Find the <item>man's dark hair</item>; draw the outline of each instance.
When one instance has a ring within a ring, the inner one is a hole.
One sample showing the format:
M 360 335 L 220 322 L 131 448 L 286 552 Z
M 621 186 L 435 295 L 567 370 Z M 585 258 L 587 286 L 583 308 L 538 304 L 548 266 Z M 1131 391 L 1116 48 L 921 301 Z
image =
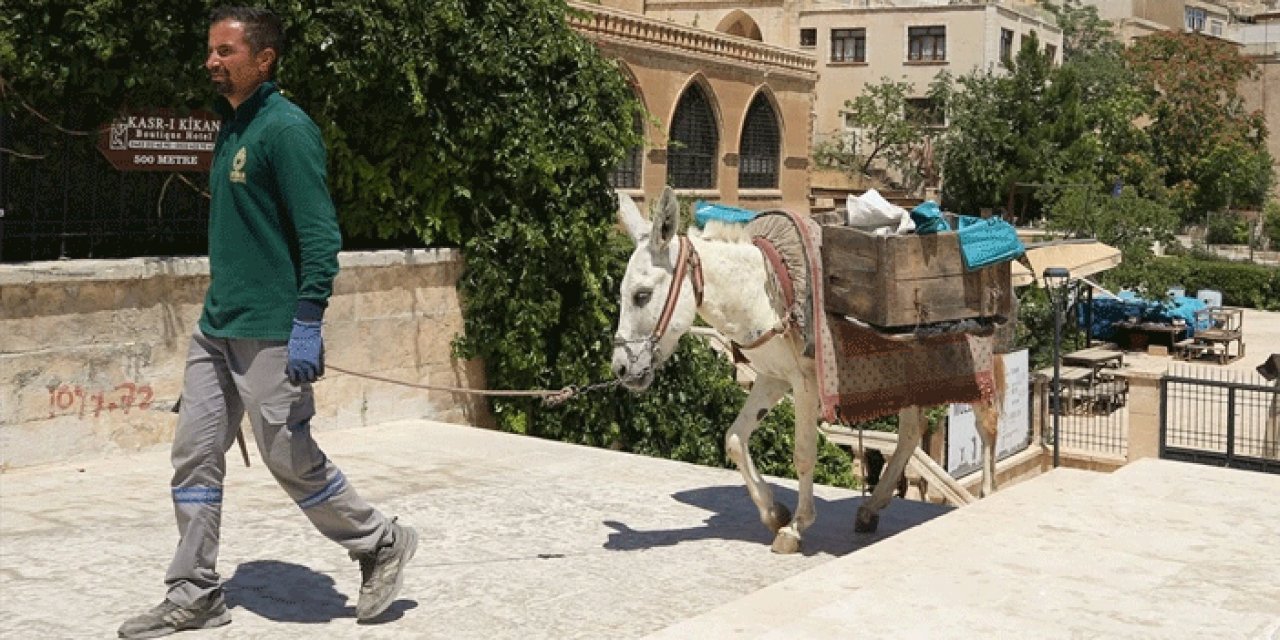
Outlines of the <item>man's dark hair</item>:
M 230 20 L 241 22 L 245 29 L 245 39 L 253 54 L 269 48 L 276 52 L 276 57 L 268 74 L 274 78 L 279 61 L 283 55 L 286 42 L 281 19 L 269 9 L 239 6 L 218 7 L 211 12 L 209 24 L 213 25 L 223 21 Z

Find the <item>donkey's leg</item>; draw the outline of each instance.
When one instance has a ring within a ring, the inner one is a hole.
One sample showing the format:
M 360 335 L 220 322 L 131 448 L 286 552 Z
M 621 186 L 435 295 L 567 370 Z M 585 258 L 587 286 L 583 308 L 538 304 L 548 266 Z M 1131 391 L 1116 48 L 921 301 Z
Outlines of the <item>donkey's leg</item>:
M 785 380 L 761 375 L 757 377 L 745 403 L 725 437 L 725 450 L 743 475 L 749 494 L 759 510 L 761 521 L 775 534 L 791 520 L 791 513 L 786 507 L 774 500 L 770 486 L 756 469 L 749 450 L 749 438 L 768 411 L 780 400 L 790 387 L 790 383 Z
M 794 387 L 795 441 L 793 460 L 798 480 L 798 498 L 795 516 L 791 523 L 778 531 L 771 549 L 777 553 L 794 553 L 800 551 L 803 533 L 816 519 L 816 511 L 813 496 L 813 476 L 817 458 L 817 427 L 818 399 L 816 389 L 816 380 L 810 379 Z
M 979 497 L 986 497 L 996 492 L 996 448 L 999 411 L 996 397 L 974 404 L 975 420 L 982 447 L 982 481 Z
M 915 449 L 919 446 L 926 422 L 924 410 L 918 407 L 909 407 L 899 412 L 898 443 L 877 484 L 870 498 L 859 507 L 855 521 L 855 531 L 861 533 L 870 533 L 875 531 L 878 526 L 878 512 L 889 503 L 908 462 Z
M 993 364 L 994 391 L 987 400 L 978 402 L 973 405 L 977 430 L 982 444 L 982 482 L 979 497 L 986 497 L 996 492 L 996 448 L 998 433 L 998 420 L 1004 401 L 1006 376 L 1003 357 L 999 354 L 992 354 Z

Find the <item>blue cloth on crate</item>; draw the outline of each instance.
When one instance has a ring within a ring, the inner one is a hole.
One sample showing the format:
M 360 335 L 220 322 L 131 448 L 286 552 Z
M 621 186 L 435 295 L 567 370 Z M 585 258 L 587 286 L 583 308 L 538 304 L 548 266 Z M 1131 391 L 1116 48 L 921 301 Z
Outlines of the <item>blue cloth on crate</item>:
M 698 228 L 705 228 L 706 223 L 713 220 L 729 223 L 740 223 L 745 224 L 755 218 L 757 212 L 727 205 L 708 203 L 699 199 L 694 205 L 695 221 Z
M 915 207 L 910 214 L 912 219 L 916 226 L 916 235 L 927 235 L 950 230 L 950 226 L 946 221 L 938 204 L 932 201 L 925 201 Z
M 983 219 L 971 216 L 960 216 L 958 222 L 958 233 L 961 252 L 967 270 L 975 270 L 979 268 L 1012 260 L 1022 255 L 1026 251 L 1023 243 L 1018 239 L 1016 229 L 1010 224 L 998 218 Z

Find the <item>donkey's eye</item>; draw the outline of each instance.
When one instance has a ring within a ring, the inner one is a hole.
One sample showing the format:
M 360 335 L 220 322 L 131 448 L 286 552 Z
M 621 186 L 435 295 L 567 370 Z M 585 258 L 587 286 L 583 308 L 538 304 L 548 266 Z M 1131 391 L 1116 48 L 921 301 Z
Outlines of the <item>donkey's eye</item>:
M 633 304 L 637 307 L 643 307 L 649 302 L 652 296 L 652 291 L 647 289 L 646 289 L 636 291 L 633 295 Z

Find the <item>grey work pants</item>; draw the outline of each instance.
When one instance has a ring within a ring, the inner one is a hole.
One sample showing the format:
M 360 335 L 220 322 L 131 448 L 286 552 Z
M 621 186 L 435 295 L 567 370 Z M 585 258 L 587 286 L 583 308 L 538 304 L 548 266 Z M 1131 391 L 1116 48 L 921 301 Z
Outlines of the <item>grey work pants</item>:
M 165 579 L 170 601 L 189 607 L 219 586 L 219 577 L 216 571 L 226 454 L 234 442 L 243 415 L 247 412 L 258 448 L 267 467 L 286 493 L 297 503 L 319 532 L 356 554 L 375 550 L 390 534 L 390 520 L 359 497 L 338 468 L 321 451 L 310 433 L 309 422 L 315 411 L 311 384 L 294 385 L 286 378 L 287 344 L 280 341 L 213 338 L 197 330 L 192 338 L 187 359 L 177 427 L 171 455 L 174 472 L 171 485 L 180 541 Z

